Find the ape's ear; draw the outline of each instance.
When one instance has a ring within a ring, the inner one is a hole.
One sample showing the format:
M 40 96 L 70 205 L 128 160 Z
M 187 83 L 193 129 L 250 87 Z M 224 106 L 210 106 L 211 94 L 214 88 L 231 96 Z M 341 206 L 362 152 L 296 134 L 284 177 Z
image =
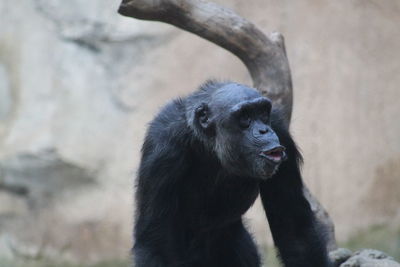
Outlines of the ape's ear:
M 212 119 L 211 118 L 211 113 L 209 108 L 207 104 L 203 103 L 196 108 L 194 112 L 194 116 L 195 124 L 207 133 L 211 133 L 214 127 L 214 124 Z

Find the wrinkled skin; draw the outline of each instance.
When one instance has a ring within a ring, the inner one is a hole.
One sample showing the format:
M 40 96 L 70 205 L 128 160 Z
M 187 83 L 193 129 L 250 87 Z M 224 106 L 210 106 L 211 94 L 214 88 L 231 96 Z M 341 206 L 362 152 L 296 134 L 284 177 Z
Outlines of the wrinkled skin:
M 210 124 L 216 129 L 214 143 L 216 153 L 224 168 L 234 174 L 252 177 L 262 179 L 267 179 L 276 171 L 281 161 L 285 158 L 284 147 L 280 145 L 278 137 L 272 129 L 270 123 L 271 102 L 267 98 L 263 97 L 255 90 L 236 84 L 229 84 L 224 86 L 214 93 L 211 99 L 210 105 L 210 116 L 206 118 L 203 116 L 202 120 L 208 119 Z M 202 113 L 202 109 L 196 111 Z M 210 125 L 204 125 L 205 129 Z

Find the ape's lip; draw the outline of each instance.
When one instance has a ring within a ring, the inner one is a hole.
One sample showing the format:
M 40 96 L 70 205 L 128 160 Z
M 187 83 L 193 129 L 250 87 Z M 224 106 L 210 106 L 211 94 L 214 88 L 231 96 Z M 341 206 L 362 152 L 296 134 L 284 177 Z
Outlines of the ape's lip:
M 260 154 L 260 156 L 264 157 L 270 161 L 276 164 L 282 162 L 285 158 L 286 156 L 285 151 L 285 147 L 281 146 L 277 146 L 271 149 L 265 150 L 263 150 Z

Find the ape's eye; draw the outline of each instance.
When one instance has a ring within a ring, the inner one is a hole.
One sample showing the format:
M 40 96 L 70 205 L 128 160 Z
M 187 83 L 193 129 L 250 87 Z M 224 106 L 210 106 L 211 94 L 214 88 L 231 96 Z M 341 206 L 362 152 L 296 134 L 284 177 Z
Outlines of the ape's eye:
M 247 115 L 242 115 L 239 120 L 239 123 L 240 127 L 244 128 L 248 128 L 249 127 L 251 122 L 251 118 Z

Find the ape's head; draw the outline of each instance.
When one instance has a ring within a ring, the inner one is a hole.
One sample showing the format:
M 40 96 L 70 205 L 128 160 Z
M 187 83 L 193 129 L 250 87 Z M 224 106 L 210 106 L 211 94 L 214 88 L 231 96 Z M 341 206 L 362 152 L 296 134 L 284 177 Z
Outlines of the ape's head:
M 192 123 L 198 133 L 202 135 L 204 140 L 212 147 L 221 163 L 226 170 L 234 174 L 242 176 L 247 176 L 264 179 L 271 177 L 285 157 L 285 149 L 280 143 L 278 137 L 271 127 L 271 104 L 270 100 L 263 96 L 256 90 L 239 84 L 231 83 L 225 83 L 216 89 L 208 91 L 207 102 L 203 102 L 197 105 L 194 110 L 194 114 Z

